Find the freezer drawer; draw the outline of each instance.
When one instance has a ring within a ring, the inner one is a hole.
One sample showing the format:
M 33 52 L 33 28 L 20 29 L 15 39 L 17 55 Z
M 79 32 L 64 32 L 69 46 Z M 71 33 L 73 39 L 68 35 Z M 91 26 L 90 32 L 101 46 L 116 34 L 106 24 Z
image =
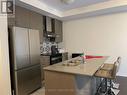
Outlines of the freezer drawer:
M 15 90 L 16 94 L 14 95 L 28 95 L 35 90 L 41 87 L 41 66 L 39 65 L 35 65 L 37 66 L 30 67 L 22 70 L 16 71 L 15 72 L 15 80 L 16 78 L 15 82 L 16 82 L 15 86 Z

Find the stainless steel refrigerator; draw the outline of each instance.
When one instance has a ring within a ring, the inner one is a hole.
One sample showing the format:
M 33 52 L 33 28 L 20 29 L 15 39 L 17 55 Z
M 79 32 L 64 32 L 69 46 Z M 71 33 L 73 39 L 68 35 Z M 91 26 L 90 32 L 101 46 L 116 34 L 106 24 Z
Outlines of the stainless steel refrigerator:
M 40 57 L 40 45 L 39 32 L 40 31 L 31 29 L 18 27 L 14 27 L 11 29 L 9 29 L 9 36 L 10 54 L 10 59 L 11 73 L 12 87 L 12 91 L 14 95 L 28 95 L 35 90 L 41 87 L 41 74 Z

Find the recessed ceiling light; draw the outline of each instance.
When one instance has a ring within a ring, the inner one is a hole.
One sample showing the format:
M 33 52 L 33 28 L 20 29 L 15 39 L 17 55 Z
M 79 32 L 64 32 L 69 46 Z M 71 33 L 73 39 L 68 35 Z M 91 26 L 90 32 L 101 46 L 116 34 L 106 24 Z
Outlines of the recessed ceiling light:
M 66 4 L 70 4 L 74 2 L 76 0 L 62 0 L 60 1 Z

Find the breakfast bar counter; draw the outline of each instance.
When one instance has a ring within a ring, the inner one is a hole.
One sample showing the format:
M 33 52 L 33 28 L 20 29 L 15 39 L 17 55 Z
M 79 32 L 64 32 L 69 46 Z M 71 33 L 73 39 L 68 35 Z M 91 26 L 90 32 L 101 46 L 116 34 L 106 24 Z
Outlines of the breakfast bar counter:
M 75 66 L 69 66 L 64 64 L 66 64 L 72 60 L 79 60 L 80 58 L 81 57 L 77 57 L 57 64 L 49 66 L 44 68 L 45 84 L 45 95 L 94 95 L 96 91 L 97 85 L 99 79 L 95 77 L 94 76 L 95 72 L 102 66 L 108 57 L 98 58 L 86 59 L 84 64 L 80 64 Z
M 66 73 L 75 74 L 82 75 L 93 76 L 94 74 L 98 69 L 102 64 L 103 66 L 103 64 L 107 58 L 108 57 L 98 58 L 86 59 L 84 64 L 80 64 L 76 66 L 63 66 L 63 64 L 65 64 L 69 62 L 71 60 L 76 60 L 77 58 L 77 60 L 81 58 L 79 57 L 75 58 L 74 58 L 60 63 L 49 66 L 44 68 L 44 70 L 53 71 Z

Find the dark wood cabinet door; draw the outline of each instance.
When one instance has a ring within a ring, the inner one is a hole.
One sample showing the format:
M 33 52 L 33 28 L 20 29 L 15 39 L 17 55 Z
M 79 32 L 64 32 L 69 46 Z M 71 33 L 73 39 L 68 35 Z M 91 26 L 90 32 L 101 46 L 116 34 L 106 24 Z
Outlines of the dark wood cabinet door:
M 52 32 L 52 18 L 50 17 L 46 17 L 46 31 L 51 32 Z
M 41 68 L 41 72 L 42 76 L 41 74 L 42 80 L 43 82 L 44 79 L 44 69 L 42 68 L 49 66 L 50 64 L 50 56 L 41 56 L 40 59 Z
M 43 20 L 42 15 L 39 14 L 33 11 L 31 11 L 30 14 L 30 28 L 35 29 L 42 29 L 43 25 Z
M 40 43 L 44 42 L 43 41 L 43 19 L 42 15 L 32 11 L 30 13 L 30 27 L 31 29 L 35 29 L 39 30 L 40 36 Z
M 22 27 L 29 28 L 29 13 L 30 11 L 24 8 L 17 6 L 16 7 L 15 14 L 16 12 L 15 17 L 15 22 L 16 26 Z
M 63 36 L 62 25 L 62 21 L 55 19 L 54 22 L 54 31 L 56 34 L 56 42 L 58 42 L 58 43 L 63 41 Z

